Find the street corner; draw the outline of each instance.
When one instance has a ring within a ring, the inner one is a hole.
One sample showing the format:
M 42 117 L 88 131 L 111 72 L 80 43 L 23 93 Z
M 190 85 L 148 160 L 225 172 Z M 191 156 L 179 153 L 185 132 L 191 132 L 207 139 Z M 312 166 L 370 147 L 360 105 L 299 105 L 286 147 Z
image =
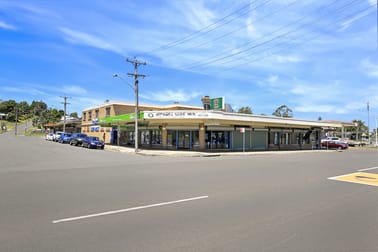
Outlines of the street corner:
M 373 186 L 378 186 L 378 174 L 372 173 L 358 172 L 354 172 L 356 173 L 352 173 L 329 178 L 327 179 L 345 182 L 360 184 L 368 185 Z

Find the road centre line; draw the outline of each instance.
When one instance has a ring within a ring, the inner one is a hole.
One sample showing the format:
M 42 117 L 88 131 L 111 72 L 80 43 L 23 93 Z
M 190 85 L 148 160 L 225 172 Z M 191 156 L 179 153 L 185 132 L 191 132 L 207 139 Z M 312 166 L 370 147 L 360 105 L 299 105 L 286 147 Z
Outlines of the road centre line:
M 371 170 L 378 169 L 378 167 L 370 167 L 372 168 L 367 168 L 358 170 L 359 172 Z
M 153 204 L 148 205 L 129 208 L 116 210 L 109 211 L 105 212 L 86 215 L 68 218 L 60 219 L 52 221 L 53 225 L 58 223 L 74 221 L 91 218 L 108 215 L 116 214 L 120 213 L 133 211 L 138 210 L 155 207 L 173 204 L 197 200 L 208 198 L 210 196 L 198 196 L 200 197 L 195 197 L 183 199 L 172 201 Z

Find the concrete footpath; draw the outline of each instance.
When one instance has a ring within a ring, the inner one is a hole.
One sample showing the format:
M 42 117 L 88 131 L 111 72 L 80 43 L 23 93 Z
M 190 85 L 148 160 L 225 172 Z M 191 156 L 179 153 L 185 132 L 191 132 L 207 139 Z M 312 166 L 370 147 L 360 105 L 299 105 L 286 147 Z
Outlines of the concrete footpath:
M 308 153 L 315 153 L 334 152 L 339 150 L 323 150 L 325 149 L 319 150 L 320 149 L 314 150 L 302 150 L 286 151 L 288 150 L 282 151 L 248 151 L 244 152 L 240 151 L 240 152 L 235 151 L 229 152 L 210 152 L 188 151 L 165 150 L 143 149 L 139 149 L 137 153 L 135 153 L 135 149 L 132 147 L 117 146 L 109 145 L 105 145 L 105 150 L 112 151 L 117 151 L 126 153 L 142 155 L 151 156 L 163 156 L 186 157 L 206 157 L 229 156 L 242 156 L 265 155 L 274 155 Z

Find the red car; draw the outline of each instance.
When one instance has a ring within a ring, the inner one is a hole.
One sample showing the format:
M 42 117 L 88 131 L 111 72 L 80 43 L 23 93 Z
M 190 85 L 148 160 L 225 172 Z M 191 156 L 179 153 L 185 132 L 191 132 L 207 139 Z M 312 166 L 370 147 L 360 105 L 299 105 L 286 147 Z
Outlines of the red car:
M 347 149 L 348 148 L 348 144 L 344 142 L 338 141 L 325 141 L 321 143 L 322 147 L 329 148 L 343 149 Z

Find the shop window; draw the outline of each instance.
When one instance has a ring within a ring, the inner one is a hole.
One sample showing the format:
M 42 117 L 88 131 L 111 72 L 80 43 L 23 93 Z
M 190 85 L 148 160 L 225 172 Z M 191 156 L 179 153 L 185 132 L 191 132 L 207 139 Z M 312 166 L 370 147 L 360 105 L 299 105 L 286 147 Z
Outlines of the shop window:
M 168 130 L 167 133 L 167 146 L 170 148 L 175 148 L 176 146 L 176 131 L 174 130 Z
M 280 144 L 287 145 L 291 144 L 290 137 L 290 133 L 281 133 L 281 139 Z
M 280 133 L 278 132 L 270 132 L 269 144 L 279 145 L 280 141 Z
M 155 130 L 151 131 L 151 143 L 154 144 L 161 144 L 162 136 L 162 131 L 160 130 Z
M 205 141 L 208 149 L 228 149 L 229 147 L 229 134 L 231 134 L 227 131 L 207 131 L 205 137 Z

